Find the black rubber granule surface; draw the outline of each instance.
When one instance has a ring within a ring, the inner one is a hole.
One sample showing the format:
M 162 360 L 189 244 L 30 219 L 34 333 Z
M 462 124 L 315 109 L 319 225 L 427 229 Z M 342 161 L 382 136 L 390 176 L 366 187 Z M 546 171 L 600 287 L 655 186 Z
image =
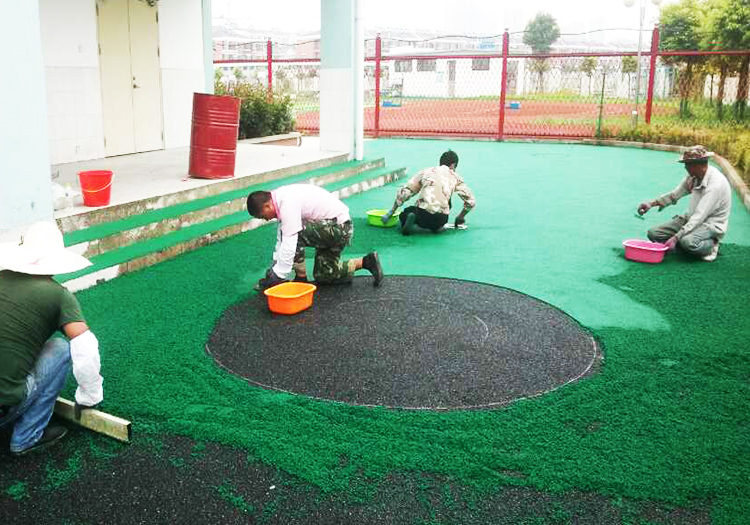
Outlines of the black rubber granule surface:
M 505 288 L 473 282 L 428 277 L 388 276 L 380 288 L 372 288 L 370 278 L 356 278 L 351 285 L 318 287 L 312 308 L 291 316 L 270 313 L 264 296 L 258 295 L 229 308 L 219 320 L 207 344 L 207 350 L 221 366 L 259 386 L 350 404 L 439 409 L 477 407 L 506 404 L 516 399 L 538 395 L 581 377 L 591 368 L 597 353 L 594 339 L 564 312 L 532 297 Z

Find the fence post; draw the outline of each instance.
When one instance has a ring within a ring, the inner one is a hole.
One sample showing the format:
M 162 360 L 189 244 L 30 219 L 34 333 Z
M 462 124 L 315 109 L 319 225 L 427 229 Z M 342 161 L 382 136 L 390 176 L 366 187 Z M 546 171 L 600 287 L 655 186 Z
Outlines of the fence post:
M 507 89 L 507 63 L 509 44 L 509 34 L 507 28 L 503 34 L 502 55 L 501 93 L 500 96 L 500 108 L 498 126 L 498 140 L 502 140 L 504 132 L 505 104 Z
M 273 59 L 272 42 L 270 38 L 267 41 L 267 63 L 268 85 L 267 98 L 270 103 L 273 97 L 273 87 L 272 89 L 273 76 L 272 61 Z
M 379 134 L 380 104 L 380 89 L 381 67 L 381 37 L 379 33 L 376 37 L 375 54 L 375 103 L 374 126 L 374 137 L 377 138 Z
M 656 67 L 659 44 L 659 26 L 655 25 L 652 33 L 651 50 L 649 74 L 647 98 L 645 117 L 646 124 L 650 124 L 652 109 Z
M 602 76 L 602 87 L 600 100 L 598 121 L 596 135 L 597 138 L 601 138 L 602 134 L 601 131 L 601 127 L 603 115 L 603 104 L 606 82 L 606 69 L 603 69 Z

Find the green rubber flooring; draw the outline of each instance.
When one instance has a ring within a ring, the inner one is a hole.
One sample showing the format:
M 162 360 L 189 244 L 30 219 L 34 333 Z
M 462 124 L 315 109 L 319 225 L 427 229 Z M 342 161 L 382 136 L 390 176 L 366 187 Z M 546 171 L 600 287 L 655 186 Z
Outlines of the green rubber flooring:
M 395 230 L 367 226 L 365 211 L 390 206 L 398 186 L 392 185 L 346 200 L 356 224 L 353 245 L 344 253 L 354 257 L 377 249 L 386 274 L 448 277 L 495 284 L 531 295 L 562 309 L 593 333 L 602 346 L 603 360 L 599 373 L 545 395 L 493 410 L 417 412 L 351 406 L 259 389 L 220 369 L 204 351 L 206 340 L 224 310 L 246 298 L 269 264 L 275 236 L 274 227 L 263 227 L 78 293 L 89 323 L 100 340 L 107 411 L 133 420 L 135 443 L 128 449 L 79 433 L 53 461 L 41 458 L 34 478 L 5 456 L 0 456 L 0 509 L 35 510 L 49 493 L 71 491 L 83 479 L 92 487 L 117 457 L 146 449 L 165 461 L 144 462 L 143 470 L 159 480 L 167 458 L 177 470 L 176 480 L 232 513 L 277 523 L 326 522 L 292 518 L 294 508 L 242 493 L 242 477 L 225 473 L 227 482 L 194 488 L 188 481 L 203 472 L 168 451 L 171 435 L 192 440 L 201 449 L 224 445 L 242 451 L 248 463 L 288 476 L 310 493 L 301 508 L 334 499 L 339 509 L 372 509 L 378 516 L 384 486 L 404 487 L 421 512 L 409 512 L 408 504 L 387 523 L 492 523 L 573 523 L 587 504 L 615 510 L 611 522 L 593 518 L 589 523 L 745 523 L 750 511 L 748 488 L 750 425 L 750 216 L 735 197 L 729 231 L 716 262 L 707 265 L 672 253 L 658 266 L 625 261 L 621 241 L 645 236 L 645 230 L 687 207 L 687 199 L 661 213 L 651 211 L 643 222 L 633 216 L 638 203 L 672 189 L 684 174 L 676 154 L 635 149 L 578 145 L 415 140 L 380 140 L 367 142 L 366 156 L 384 156 L 390 166 L 408 166 L 408 175 L 433 164 L 448 146 L 461 156 L 458 170 L 477 196 L 477 209 L 467 217 L 468 230 L 403 237 Z M 548 503 L 542 510 L 525 500 L 514 518 L 502 521 L 499 495 L 514 490 L 534 491 L 533 501 Z M 477 501 L 499 501 L 496 510 L 482 508 Z

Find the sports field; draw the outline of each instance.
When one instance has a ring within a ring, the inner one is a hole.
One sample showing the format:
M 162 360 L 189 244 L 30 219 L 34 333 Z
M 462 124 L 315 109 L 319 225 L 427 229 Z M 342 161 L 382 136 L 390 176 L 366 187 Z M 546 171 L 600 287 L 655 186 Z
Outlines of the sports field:
M 695 262 L 673 253 L 657 266 L 626 261 L 620 244 L 687 207 L 687 199 L 661 213 L 652 210 L 643 221 L 633 217 L 637 204 L 673 188 L 685 173 L 675 154 L 637 149 L 575 145 L 379 139 L 366 144 L 366 157 L 385 157 L 390 166 L 408 166 L 408 174 L 435 163 L 444 149 L 452 148 L 461 156 L 458 169 L 477 196 L 478 208 L 467 217 L 468 230 L 403 237 L 394 229 L 368 227 L 365 210 L 390 206 L 398 186 L 393 184 L 346 200 L 356 225 L 350 257 L 378 250 L 386 274 L 448 277 L 498 285 L 536 297 L 565 311 L 598 339 L 604 356 L 596 373 L 548 394 L 495 409 L 434 412 L 351 406 L 257 388 L 219 368 L 205 352 L 205 344 L 221 312 L 247 297 L 268 266 L 275 237 L 273 225 L 242 234 L 76 294 L 101 344 L 106 411 L 133 420 L 134 444 L 124 446 L 80 430 L 44 456 L 20 460 L 0 452 L 0 522 L 5 523 L 290 523 L 745 524 L 750 513 L 750 422 L 750 215 L 735 198 L 728 234 L 715 263 Z M 278 353 L 313 351 L 300 340 L 297 348 L 279 348 Z M 403 337 L 383 326 L 383 337 Z
M 398 107 L 382 107 L 380 111 L 379 132 L 386 134 L 407 135 L 411 134 L 466 135 L 498 135 L 499 98 L 453 99 L 404 98 Z M 506 102 L 503 132 L 504 136 L 538 136 L 591 137 L 595 136 L 600 110 L 599 100 L 594 97 L 575 100 L 543 100 L 531 99 L 518 101 L 516 107 L 510 105 L 511 99 Z M 610 122 L 622 123 L 623 119 L 628 119 L 633 108 L 630 102 L 605 102 L 601 109 L 603 126 Z M 319 110 L 301 110 L 295 115 L 296 129 L 306 131 L 319 130 Z M 365 131 L 375 130 L 375 108 L 367 107 L 364 116 Z M 672 112 L 669 108 L 658 106 L 654 109 L 655 116 Z

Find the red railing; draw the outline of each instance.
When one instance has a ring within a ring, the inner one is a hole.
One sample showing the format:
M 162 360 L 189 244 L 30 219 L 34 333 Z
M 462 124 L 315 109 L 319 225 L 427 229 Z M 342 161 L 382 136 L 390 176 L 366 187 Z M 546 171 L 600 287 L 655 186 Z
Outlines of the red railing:
M 440 52 L 415 50 L 407 54 L 383 54 L 383 41 L 378 36 L 369 51 L 375 56 L 366 57 L 365 104 L 365 132 L 373 137 L 395 135 L 434 136 L 478 136 L 499 139 L 516 136 L 572 138 L 596 136 L 605 127 L 616 128 L 633 124 L 633 110 L 643 115 L 646 123 L 684 118 L 713 119 L 731 115 L 722 108 L 748 93 L 742 86 L 743 77 L 707 76 L 702 70 L 699 74 L 690 64 L 717 56 L 737 57 L 746 62 L 750 57 L 750 51 L 659 51 L 659 30 L 654 28 L 649 51 L 641 53 L 642 63 L 637 68 L 637 52 L 591 52 L 528 54 L 510 54 L 509 33 L 504 32 L 501 52 Z M 309 57 L 296 51 L 274 57 L 274 46 L 270 40 L 265 43 L 265 57 L 258 56 L 259 42 L 254 56 L 217 59 L 214 64 L 227 70 L 240 64 L 255 74 L 254 79 L 261 81 L 260 69 L 265 65 L 269 98 L 274 91 L 293 95 L 297 130 L 319 132 L 319 62 L 315 40 L 307 43 Z M 638 103 L 634 85 L 642 92 L 645 83 L 645 103 Z M 647 75 L 647 82 L 633 81 L 637 71 Z

